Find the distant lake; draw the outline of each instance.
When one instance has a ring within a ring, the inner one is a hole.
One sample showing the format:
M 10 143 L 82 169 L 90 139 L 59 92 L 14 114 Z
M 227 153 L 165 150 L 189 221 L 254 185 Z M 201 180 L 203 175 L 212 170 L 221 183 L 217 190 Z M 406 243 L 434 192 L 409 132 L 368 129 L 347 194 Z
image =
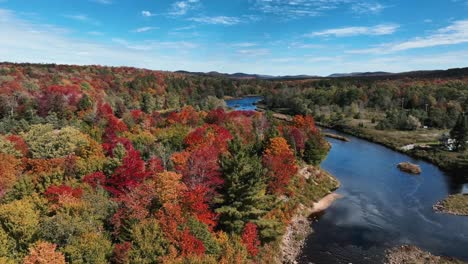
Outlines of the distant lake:
M 225 100 L 228 107 L 232 108 L 236 110 L 247 111 L 252 111 L 257 109 L 255 104 L 260 101 L 261 101 L 263 97 L 259 96 L 253 96 L 251 97 L 247 97 L 238 99 L 226 100 Z

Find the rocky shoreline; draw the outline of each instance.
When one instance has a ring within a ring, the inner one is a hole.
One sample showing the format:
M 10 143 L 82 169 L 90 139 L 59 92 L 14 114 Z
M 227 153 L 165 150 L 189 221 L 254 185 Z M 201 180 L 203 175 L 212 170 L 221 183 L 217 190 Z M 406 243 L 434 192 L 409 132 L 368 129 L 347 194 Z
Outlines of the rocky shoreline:
M 433 210 L 440 213 L 444 213 L 461 216 L 468 216 L 468 194 L 454 194 L 456 195 L 451 195 L 444 199 L 438 202 L 433 206 Z
M 281 241 L 280 248 L 280 263 L 294 264 L 298 263 L 297 259 L 301 252 L 305 244 L 305 241 L 308 236 L 314 232 L 311 226 L 313 220 L 313 216 L 325 210 L 332 205 L 334 201 L 342 197 L 341 195 L 334 192 L 330 192 L 318 201 L 313 203 L 309 206 L 303 204 L 299 204 L 294 215 L 291 220 Z M 314 171 L 317 173 L 322 173 L 323 171 L 315 169 L 310 170 L 310 167 L 305 167 L 300 170 L 299 174 L 303 177 L 307 179 L 310 177 L 314 177 L 310 171 Z M 327 173 L 324 173 L 335 180 L 333 181 L 337 181 L 335 178 Z
M 410 245 L 404 245 L 397 247 L 393 248 L 387 251 L 386 258 L 386 264 L 406 264 L 404 263 L 413 264 L 461 264 L 466 262 L 464 262 L 453 258 L 441 256 L 436 256 L 422 250 L 414 246 Z

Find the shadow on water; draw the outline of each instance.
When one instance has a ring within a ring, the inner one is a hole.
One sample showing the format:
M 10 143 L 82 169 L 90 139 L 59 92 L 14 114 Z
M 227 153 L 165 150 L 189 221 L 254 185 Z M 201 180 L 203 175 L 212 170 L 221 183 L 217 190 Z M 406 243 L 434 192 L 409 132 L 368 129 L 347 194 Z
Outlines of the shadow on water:
M 342 199 L 336 201 L 324 214 L 317 217 L 313 224 L 314 232 L 307 240 L 299 261 L 301 263 L 382 263 L 386 249 L 403 244 L 412 244 L 438 255 L 446 255 L 468 260 L 468 217 L 434 213 L 431 207 L 434 203 L 450 194 L 463 192 L 467 184 L 458 177 L 446 175 L 435 166 L 426 162 L 417 160 L 379 145 L 352 137 L 349 143 L 331 139 L 332 149 L 321 167 L 332 173 L 343 183 L 337 192 L 343 195 Z M 396 168 L 396 164 L 403 161 L 409 161 L 420 165 L 423 171 L 422 175 L 416 176 L 403 173 Z

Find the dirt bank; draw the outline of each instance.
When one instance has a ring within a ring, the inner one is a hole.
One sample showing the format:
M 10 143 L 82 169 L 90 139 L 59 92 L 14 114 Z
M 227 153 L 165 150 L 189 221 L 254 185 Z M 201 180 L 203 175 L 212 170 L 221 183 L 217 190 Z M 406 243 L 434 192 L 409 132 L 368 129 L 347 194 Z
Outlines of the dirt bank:
M 296 210 L 296 213 L 291 220 L 282 239 L 280 248 L 281 252 L 281 263 L 297 263 L 297 258 L 301 252 L 305 242 L 305 240 L 313 231 L 311 227 L 312 217 L 315 214 L 323 211 L 333 204 L 334 201 L 342 197 L 342 196 L 336 193 L 329 193 L 317 202 L 313 202 L 309 207 L 301 203 Z M 317 170 L 319 169 L 302 168 L 299 173 L 305 178 L 313 177 L 313 171 Z

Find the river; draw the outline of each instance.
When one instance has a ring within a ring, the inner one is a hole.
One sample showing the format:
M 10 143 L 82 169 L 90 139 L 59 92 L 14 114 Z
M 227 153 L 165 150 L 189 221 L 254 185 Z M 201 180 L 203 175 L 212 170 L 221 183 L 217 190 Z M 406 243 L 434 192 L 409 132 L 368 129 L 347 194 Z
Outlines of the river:
M 432 209 L 433 204 L 450 194 L 462 192 L 464 184 L 454 182 L 451 177 L 429 163 L 415 159 L 377 144 L 346 135 L 351 141 L 345 142 L 329 138 L 332 147 L 330 153 L 321 166 L 339 179 L 342 186 L 336 191 L 344 197 L 337 201 L 312 223 L 314 233 L 307 238 L 305 247 L 299 259 L 300 263 L 330 264 L 335 263 L 382 263 L 386 249 L 403 244 L 415 245 L 434 254 L 450 256 L 468 261 L 468 217 L 436 213 Z M 395 165 L 405 160 L 421 166 L 422 174 L 415 176 L 401 172 Z M 243 104 L 236 101 L 237 106 Z

